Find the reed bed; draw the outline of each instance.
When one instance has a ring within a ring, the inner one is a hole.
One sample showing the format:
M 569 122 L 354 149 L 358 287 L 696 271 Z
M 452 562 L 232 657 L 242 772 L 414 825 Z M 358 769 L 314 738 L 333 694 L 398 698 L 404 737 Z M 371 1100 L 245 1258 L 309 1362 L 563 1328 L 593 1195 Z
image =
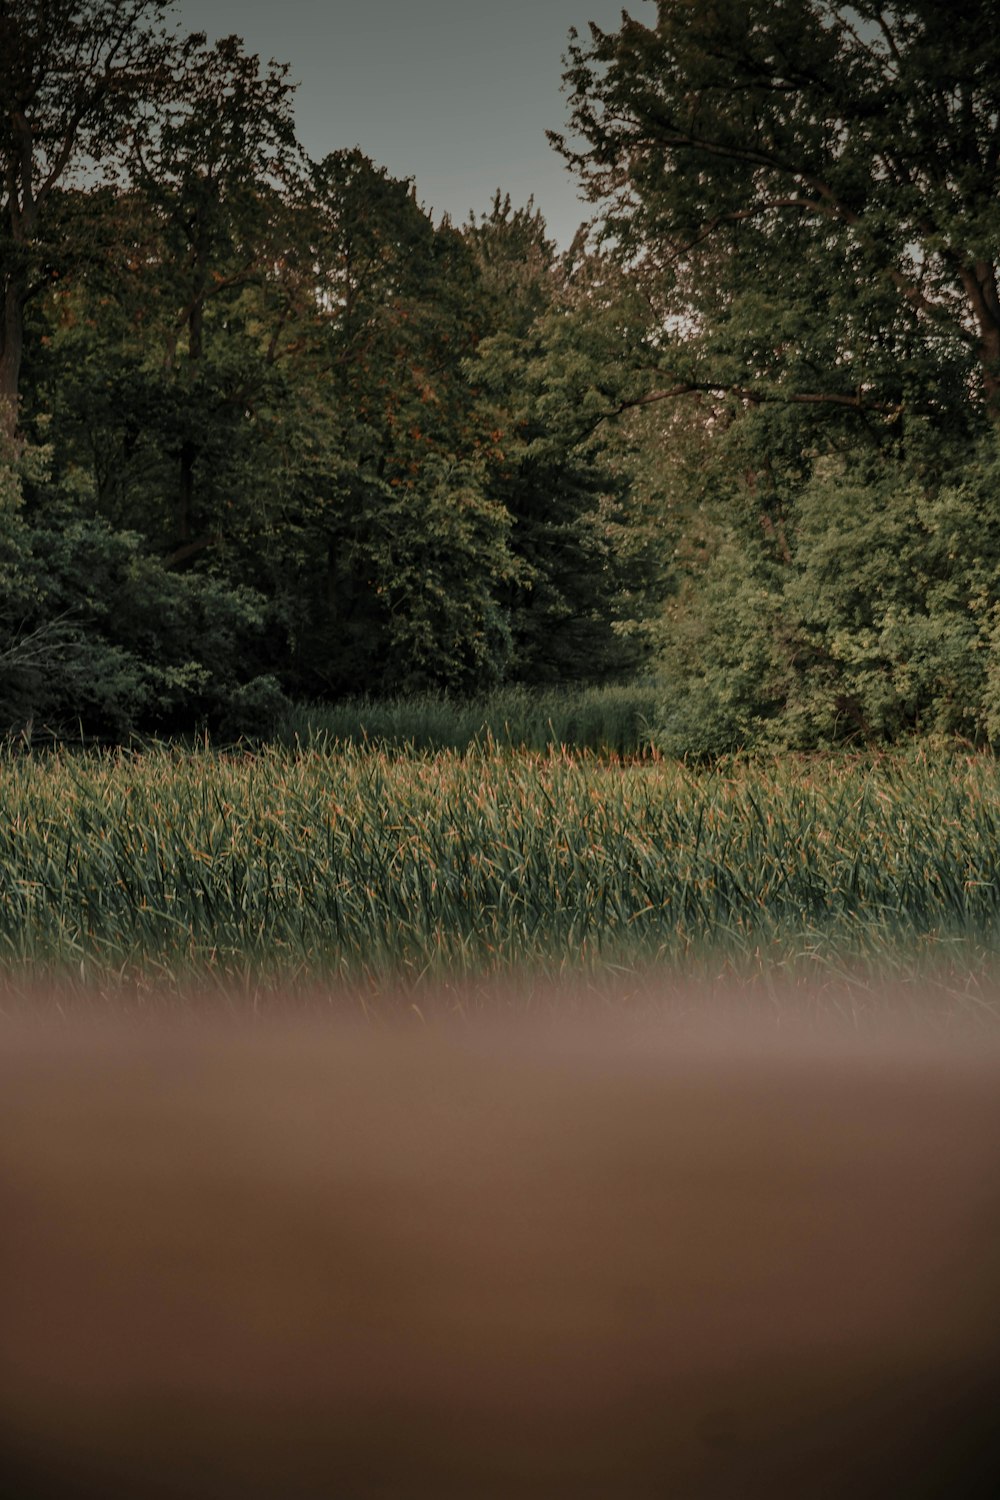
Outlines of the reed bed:
M 0 762 L 0 971 L 77 976 L 82 982 L 142 975 L 168 980 L 198 977 L 409 981 L 443 976 L 504 975 L 532 965 L 551 975 L 662 963 L 689 974 L 767 972 L 838 976 L 864 967 L 888 975 L 920 968 L 991 968 L 1000 945 L 1000 772 L 991 757 L 759 762 L 700 772 L 654 758 L 631 761 L 568 752 L 516 753 L 487 743 L 465 753 L 400 753 L 328 742 L 305 750 L 220 754 L 213 751 L 23 755 Z
M 387 748 L 466 749 L 474 745 L 498 744 L 517 749 L 543 751 L 567 745 L 603 754 L 638 755 L 649 751 L 652 726 L 662 709 L 663 690 L 651 684 L 612 685 L 583 688 L 555 687 L 547 689 L 510 687 L 477 698 L 458 699 L 432 694 L 346 700 L 338 704 L 295 707 L 282 725 L 281 737 L 286 744 L 327 744 L 349 742 Z

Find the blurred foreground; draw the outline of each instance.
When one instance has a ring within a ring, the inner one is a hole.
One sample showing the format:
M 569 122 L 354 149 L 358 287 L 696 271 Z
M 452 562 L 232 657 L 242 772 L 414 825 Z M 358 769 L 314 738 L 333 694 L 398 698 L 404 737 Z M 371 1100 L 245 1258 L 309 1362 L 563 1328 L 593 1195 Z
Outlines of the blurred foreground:
M 364 1025 L 315 1010 L 257 1023 L 242 1015 L 42 1019 L 20 1004 L 0 1024 L 0 1493 L 17 1500 L 265 1500 L 334 1497 L 740 1498 L 987 1497 L 1000 1490 L 1000 1032 L 909 1018 L 860 1032 L 847 1024 L 805 1025 L 675 1004 L 663 1012 L 543 1015 Z

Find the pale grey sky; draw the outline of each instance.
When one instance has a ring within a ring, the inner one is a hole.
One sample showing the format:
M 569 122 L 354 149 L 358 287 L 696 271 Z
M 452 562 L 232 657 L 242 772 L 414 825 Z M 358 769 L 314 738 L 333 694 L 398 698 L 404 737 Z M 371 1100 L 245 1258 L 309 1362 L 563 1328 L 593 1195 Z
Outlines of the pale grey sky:
M 554 237 L 565 246 L 590 209 L 578 200 L 574 181 L 545 138 L 545 128 L 564 129 L 568 109 L 561 88 L 562 59 L 571 25 L 585 33 L 591 19 L 606 30 L 619 28 L 623 5 L 635 18 L 650 22 L 656 17 L 653 0 L 368 0 L 179 0 L 175 11 L 185 29 L 242 36 L 251 51 L 289 63 L 298 87 L 296 111 L 300 140 L 313 158 L 355 144 L 395 176 L 415 178 L 419 198 L 437 217 L 445 211 L 462 223 L 471 209 L 484 212 L 498 186 L 520 205 L 533 193 Z

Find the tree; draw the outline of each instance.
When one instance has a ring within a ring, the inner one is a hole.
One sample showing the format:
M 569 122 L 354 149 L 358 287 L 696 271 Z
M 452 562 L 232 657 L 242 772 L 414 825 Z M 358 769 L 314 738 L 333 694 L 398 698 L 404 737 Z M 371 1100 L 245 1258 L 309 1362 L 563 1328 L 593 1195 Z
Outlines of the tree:
M 491 214 L 467 230 L 479 258 L 486 295 L 492 297 L 495 332 L 482 342 L 467 369 L 498 438 L 490 466 L 490 490 L 511 518 L 510 548 L 514 565 L 499 594 L 509 614 L 514 645 L 510 674 L 524 683 L 606 679 L 632 670 L 648 651 L 644 620 L 663 583 L 660 550 L 644 509 L 644 493 L 634 485 L 634 455 L 624 431 L 604 419 L 616 408 L 627 404 L 637 385 L 629 363 L 645 316 L 632 289 L 607 258 L 584 254 L 580 247 L 558 260 L 545 236 L 544 222 L 531 208 L 515 211 L 497 195 Z
M 1000 40 L 995 5 L 980 0 L 835 3 L 829 0 L 659 0 L 657 21 L 648 26 L 626 16 L 618 33 L 592 26 L 589 44 L 573 40 L 567 76 L 579 145 L 557 136 L 555 142 L 606 214 L 605 229 L 660 303 L 659 327 L 641 351 L 650 379 L 645 402 L 695 390 L 732 392 L 744 405 L 777 401 L 807 408 L 813 416 L 850 413 L 889 427 L 913 412 L 950 422 L 1000 421 Z
M 0 421 L 8 435 L 16 429 L 26 307 L 57 271 L 62 250 L 46 237 L 50 206 L 61 188 L 80 167 L 106 174 L 120 161 L 130 126 L 142 104 L 160 91 L 169 75 L 170 40 L 161 26 L 166 0 L 0 0 L 0 293 L 3 303 L 0 331 Z
M 139 531 L 172 566 L 228 567 L 265 518 L 269 474 L 258 411 L 271 405 L 286 344 L 289 299 L 305 295 L 287 274 L 299 227 L 293 188 L 299 154 L 293 137 L 285 69 L 247 55 L 234 37 L 210 46 L 198 34 L 178 44 L 170 86 L 135 125 L 124 184 L 62 192 L 51 204 L 69 242 L 77 247 L 70 270 L 33 304 L 34 334 L 26 347 L 24 423 L 38 410 L 58 444 L 58 463 L 89 471 L 93 508 L 116 525 Z
M 534 320 L 545 313 L 551 305 L 556 275 L 556 245 L 547 236 L 545 220 L 531 198 L 524 208 L 515 208 L 509 195 L 497 190 L 488 213 L 480 215 L 472 214 L 462 233 L 474 252 L 480 273 L 481 293 L 488 306 L 489 328 L 520 337 L 526 336 Z
M 239 292 L 258 280 L 284 255 L 288 219 L 281 189 L 287 189 L 297 155 L 287 66 L 271 63 L 262 69 L 258 56 L 247 53 L 234 35 L 208 46 L 203 34 L 193 34 L 180 45 L 174 85 L 158 110 L 139 120 L 130 164 L 136 184 L 160 220 L 162 239 L 153 290 L 160 307 L 165 369 L 180 387 L 174 562 L 183 561 L 213 542 L 219 519 L 197 515 L 196 470 L 211 441 L 210 429 L 239 427 L 254 384 L 243 359 L 221 375 L 211 367 L 209 312 L 228 332 Z
M 665 651 L 671 685 L 662 707 L 657 743 L 668 753 L 705 758 L 742 748 L 817 749 L 844 743 L 887 744 L 916 733 L 998 744 L 1000 737 L 1000 535 L 995 522 L 999 472 L 997 435 L 990 432 L 947 486 L 922 486 L 907 464 L 859 462 L 827 455 L 801 490 L 779 551 L 749 515 L 733 514 L 703 569 L 695 607 L 676 609 Z
M 281 516 L 267 560 L 276 569 L 269 585 L 289 622 L 296 690 L 313 695 L 444 687 L 460 691 L 496 680 L 506 667 L 510 641 L 495 589 L 510 567 L 507 539 L 510 521 L 502 506 L 484 491 L 486 454 L 492 440 L 461 367 L 483 333 L 486 311 L 473 255 L 460 233 L 447 223 L 435 226 L 417 202 L 411 181 L 393 178 L 357 150 L 334 153 L 312 167 L 308 244 L 299 275 L 311 284 L 312 315 L 300 321 L 303 349 L 290 377 L 299 393 Z

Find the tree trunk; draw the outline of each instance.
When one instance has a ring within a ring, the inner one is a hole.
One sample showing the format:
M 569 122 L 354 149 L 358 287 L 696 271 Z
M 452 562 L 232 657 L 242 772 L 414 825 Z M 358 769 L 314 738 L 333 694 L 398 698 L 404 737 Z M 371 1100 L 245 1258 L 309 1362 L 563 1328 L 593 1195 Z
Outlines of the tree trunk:
M 181 445 L 178 499 L 176 521 L 176 538 L 180 548 L 184 549 L 191 542 L 195 483 L 195 467 L 200 449 L 193 437 L 187 436 Z M 193 383 L 203 352 L 203 306 L 198 300 L 189 313 L 188 322 L 189 347 L 188 352 L 188 371 Z
M 992 262 L 981 261 L 962 269 L 962 280 L 974 317 L 979 340 L 977 354 L 982 374 L 986 414 L 993 423 L 1000 423 L 1000 295 L 997 284 L 996 267 Z
M 19 281 L 12 277 L 7 279 L 4 295 L 3 322 L 0 328 L 0 433 L 13 439 L 18 425 L 19 387 L 23 345 L 24 288 Z
M 177 542 L 182 546 L 190 542 L 191 536 L 191 522 L 194 494 L 194 467 L 197 456 L 197 448 L 193 441 L 186 439 L 181 446 L 179 485 L 176 525 Z
M 984 398 L 987 416 L 994 423 L 1000 423 L 1000 325 L 997 325 L 980 339 L 979 354 L 983 375 Z

